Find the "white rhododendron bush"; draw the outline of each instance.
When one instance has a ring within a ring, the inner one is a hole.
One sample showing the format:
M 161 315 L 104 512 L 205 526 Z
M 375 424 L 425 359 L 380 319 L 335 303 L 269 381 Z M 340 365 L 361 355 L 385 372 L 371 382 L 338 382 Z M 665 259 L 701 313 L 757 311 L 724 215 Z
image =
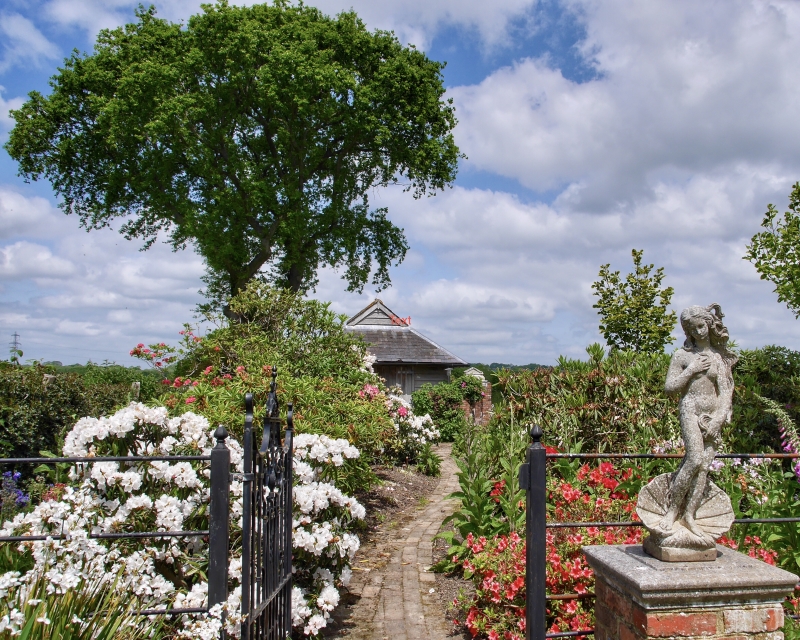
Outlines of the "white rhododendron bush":
M 47 500 L 1 525 L 0 536 L 58 536 L 66 538 L 20 542 L 19 552 L 30 552 L 34 567 L 24 575 L 14 572 L 0 575 L 0 594 L 6 602 L 21 602 L 31 585 L 44 577 L 49 592 L 57 594 L 106 580 L 131 595 L 141 608 L 190 608 L 207 606 L 208 547 L 203 538 L 91 539 L 89 533 L 207 530 L 210 484 L 208 462 L 139 461 L 79 463 L 70 468 L 70 481 L 57 498 Z M 364 518 L 364 509 L 355 499 L 342 493 L 330 480 L 360 452 L 345 440 L 303 434 L 295 436 L 293 546 L 293 623 L 299 635 L 315 636 L 327 623 L 339 599 L 339 588 L 349 582 L 351 561 L 359 546 L 358 537 L 347 530 L 352 520 Z M 205 418 L 190 412 L 170 419 L 166 408 L 133 403 L 109 417 L 80 419 L 65 439 L 63 455 L 71 457 L 189 455 L 209 455 L 214 443 L 213 430 Z M 229 559 L 229 600 L 206 614 L 185 615 L 175 623 L 175 638 L 217 639 L 224 623 L 230 637 L 240 636 L 241 608 L 241 549 L 233 548 Z M 243 509 L 241 481 L 231 481 L 231 540 L 240 541 Z M 19 609 L 9 605 L 0 626 L 14 635 L 24 623 Z M 234 470 L 243 473 L 242 447 L 230 436 L 226 441 Z

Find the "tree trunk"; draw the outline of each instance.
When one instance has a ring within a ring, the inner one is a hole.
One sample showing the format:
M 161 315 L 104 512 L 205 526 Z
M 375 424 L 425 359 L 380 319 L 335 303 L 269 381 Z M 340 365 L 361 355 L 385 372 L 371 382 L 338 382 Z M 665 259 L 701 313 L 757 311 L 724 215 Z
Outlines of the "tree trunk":
M 293 263 L 290 267 L 287 274 L 287 281 L 288 287 L 293 293 L 297 293 L 301 291 L 303 283 L 303 271 L 297 263 Z

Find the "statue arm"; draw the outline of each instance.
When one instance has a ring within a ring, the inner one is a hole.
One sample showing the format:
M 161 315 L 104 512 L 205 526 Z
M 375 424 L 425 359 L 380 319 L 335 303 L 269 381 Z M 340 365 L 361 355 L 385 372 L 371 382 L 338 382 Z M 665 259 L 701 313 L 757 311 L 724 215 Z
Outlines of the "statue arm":
M 695 372 L 688 367 L 686 367 L 687 353 L 682 349 L 675 352 L 672 357 L 666 378 L 665 387 L 665 392 L 669 395 L 675 395 L 681 392 L 685 387 Z

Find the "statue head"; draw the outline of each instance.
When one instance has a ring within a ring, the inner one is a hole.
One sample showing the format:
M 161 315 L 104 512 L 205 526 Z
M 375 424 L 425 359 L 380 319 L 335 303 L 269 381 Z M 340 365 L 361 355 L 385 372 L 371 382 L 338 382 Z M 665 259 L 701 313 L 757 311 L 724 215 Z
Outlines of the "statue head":
M 711 346 L 721 353 L 725 359 L 731 361 L 731 365 L 739 358 L 727 349 L 729 337 L 728 330 L 721 321 L 724 316 L 718 303 L 713 303 L 707 306 L 693 305 L 683 310 L 680 315 L 681 325 L 686 335 L 686 340 L 684 344 L 684 350 L 694 350 L 697 346 L 689 326 L 689 320 L 696 318 L 700 318 L 705 321 L 709 331 L 709 339 Z

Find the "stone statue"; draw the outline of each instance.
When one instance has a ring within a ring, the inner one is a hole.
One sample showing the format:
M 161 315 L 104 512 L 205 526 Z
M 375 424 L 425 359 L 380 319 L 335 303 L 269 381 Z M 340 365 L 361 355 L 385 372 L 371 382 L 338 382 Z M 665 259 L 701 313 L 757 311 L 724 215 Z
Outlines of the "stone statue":
M 686 453 L 677 471 L 659 476 L 641 490 L 637 505 L 637 512 L 650 533 L 644 544 L 645 551 L 663 561 L 699 561 L 716 559 L 716 540 L 731 527 L 734 515 L 729 497 L 708 478 L 708 470 L 721 443 L 721 426 L 730 421 L 733 390 L 732 368 L 738 358 L 727 349 L 728 332 L 722 322 L 723 315 L 717 303 L 706 306 L 691 306 L 681 312 L 680 319 L 686 338 L 684 346 L 673 354 L 666 379 L 665 390 L 668 394 L 680 395 L 679 411 L 681 431 Z

